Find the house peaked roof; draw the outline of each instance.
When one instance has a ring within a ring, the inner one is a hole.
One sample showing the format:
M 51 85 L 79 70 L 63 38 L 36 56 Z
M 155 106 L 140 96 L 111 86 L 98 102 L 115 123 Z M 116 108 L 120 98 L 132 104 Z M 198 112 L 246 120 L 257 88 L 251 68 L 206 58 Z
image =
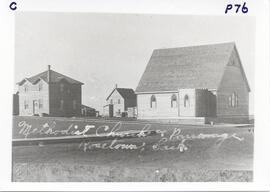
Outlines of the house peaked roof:
M 68 83 L 73 84 L 84 84 L 81 82 L 76 80 L 62 74 L 57 72 L 50 69 L 50 82 L 54 83 L 58 82 L 62 80 L 66 80 Z M 43 72 L 33 76 L 29 78 L 26 78 L 19 82 L 18 84 L 20 85 L 27 81 L 31 82 L 33 84 L 37 83 L 41 79 L 48 83 L 48 74 L 49 70 L 47 70 Z
M 236 49 L 234 42 L 220 44 L 204 45 L 178 48 L 160 49 L 154 50 L 143 75 L 136 89 L 136 93 L 145 92 L 172 91 L 176 91 L 179 89 L 189 88 L 204 89 L 218 89 L 218 88 L 223 76 L 225 68 L 228 63 L 233 50 Z
M 125 99 L 132 99 L 136 98 L 136 96 L 134 90 L 130 88 L 115 88 L 109 95 L 106 99 L 107 101 L 113 93 L 114 91 L 118 91 L 119 94 Z

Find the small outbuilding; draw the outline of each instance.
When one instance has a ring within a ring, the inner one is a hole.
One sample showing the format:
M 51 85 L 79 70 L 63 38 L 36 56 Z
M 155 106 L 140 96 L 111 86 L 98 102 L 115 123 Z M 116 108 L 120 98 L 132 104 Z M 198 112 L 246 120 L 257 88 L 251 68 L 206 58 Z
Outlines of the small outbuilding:
M 98 116 L 98 111 L 95 110 L 97 109 L 84 105 L 82 105 L 81 108 L 81 115 L 87 117 L 94 117 Z

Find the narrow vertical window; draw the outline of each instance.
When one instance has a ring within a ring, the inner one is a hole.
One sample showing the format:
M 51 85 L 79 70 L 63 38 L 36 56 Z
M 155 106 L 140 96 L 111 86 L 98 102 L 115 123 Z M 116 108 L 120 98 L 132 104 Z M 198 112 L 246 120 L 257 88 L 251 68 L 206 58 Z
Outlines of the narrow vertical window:
M 230 106 L 235 107 L 235 103 L 236 99 L 235 101 L 236 96 L 235 98 L 235 93 L 232 93 L 232 105 Z
M 237 107 L 239 102 L 238 97 L 238 96 L 234 91 L 229 97 L 229 106 L 232 107 Z
M 43 99 L 39 99 L 39 108 L 42 109 L 43 107 Z
M 155 95 L 152 95 L 150 101 L 150 108 L 156 108 L 157 106 L 156 98 Z
M 77 104 L 76 100 L 73 100 L 73 108 L 75 111 Z
M 25 100 L 24 103 L 24 109 L 28 109 L 29 108 L 28 101 Z
M 24 91 L 27 92 L 28 92 L 28 85 L 25 85 L 24 87 Z
M 190 96 L 186 95 L 184 97 L 184 107 L 186 107 L 186 108 L 190 106 L 190 102 L 189 97 Z
M 119 100 L 121 99 L 118 99 L 118 103 L 119 105 L 121 101 Z
M 43 87 L 43 85 L 41 81 L 40 82 L 38 85 L 38 90 L 41 91 Z
M 237 107 L 238 105 L 238 101 L 239 103 L 238 96 L 239 95 L 236 95 L 235 99 L 235 103 Z
M 64 84 L 62 82 L 60 85 L 60 91 L 63 92 L 64 90 Z
M 171 97 L 171 108 L 176 108 L 177 106 L 177 97 L 174 93 Z

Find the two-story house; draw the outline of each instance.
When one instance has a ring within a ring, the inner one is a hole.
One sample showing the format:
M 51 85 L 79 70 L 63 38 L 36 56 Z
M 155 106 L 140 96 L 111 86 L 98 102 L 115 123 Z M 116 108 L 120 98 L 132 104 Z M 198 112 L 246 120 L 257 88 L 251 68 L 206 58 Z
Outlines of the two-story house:
M 18 83 L 19 101 L 19 115 L 22 116 L 44 115 L 53 116 L 64 116 L 68 117 L 73 116 L 79 116 L 81 113 L 81 87 L 83 83 L 61 74 L 50 69 L 50 64 L 47 70 L 41 73 L 36 75 L 29 78 L 25 78 Z
M 129 88 L 118 88 L 117 85 L 116 85 L 112 92 L 109 95 L 106 99 L 106 104 L 104 107 L 104 116 L 117 117 L 126 116 L 127 114 L 128 108 L 131 108 L 136 107 L 136 96 L 134 90 Z

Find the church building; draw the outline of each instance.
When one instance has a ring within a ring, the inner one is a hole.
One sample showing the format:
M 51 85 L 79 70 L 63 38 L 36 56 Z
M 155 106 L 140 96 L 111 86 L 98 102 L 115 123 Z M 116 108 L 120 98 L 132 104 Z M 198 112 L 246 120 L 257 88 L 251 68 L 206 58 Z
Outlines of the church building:
M 146 68 L 135 91 L 137 95 L 137 111 L 138 119 L 164 120 L 181 122 L 186 123 L 207 123 L 214 122 L 245 123 L 248 121 L 249 111 L 249 95 L 250 89 L 235 43 L 230 42 L 228 43 L 216 44 L 154 50 Z

